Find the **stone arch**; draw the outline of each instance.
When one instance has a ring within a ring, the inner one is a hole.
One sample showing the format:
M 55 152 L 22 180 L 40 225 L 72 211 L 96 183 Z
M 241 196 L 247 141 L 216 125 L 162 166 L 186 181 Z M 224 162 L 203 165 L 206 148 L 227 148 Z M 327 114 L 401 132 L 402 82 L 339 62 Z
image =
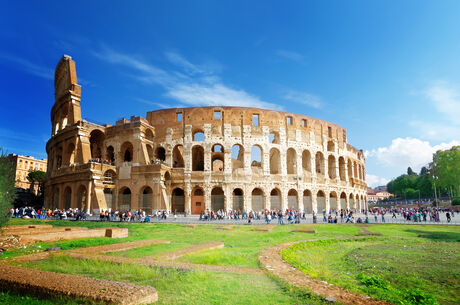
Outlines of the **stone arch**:
M 357 210 L 359 210 L 360 200 L 359 201 L 359 196 L 360 195 L 356 194 L 354 205 L 354 209 Z
M 307 189 L 303 191 L 303 200 L 304 208 L 306 212 L 306 213 L 310 214 L 313 212 L 312 199 L 312 195 L 310 190 Z
M 183 189 L 178 187 L 172 191 L 171 196 L 171 212 L 175 212 L 183 213 L 185 210 L 185 194 Z
M 342 192 L 340 196 L 340 203 L 341 209 L 346 209 L 347 207 L 347 201 L 346 199 L 347 197 L 345 192 Z
M 244 150 L 243 146 L 239 144 L 236 144 L 232 146 L 231 152 L 231 156 L 232 168 L 233 170 L 241 168 L 244 168 Z
M 280 154 L 279 150 L 276 148 L 271 148 L 270 151 L 269 155 L 270 169 L 270 174 L 281 174 Z
M 320 189 L 317 193 L 317 212 L 320 213 L 326 212 L 326 197 L 325 193 L 321 190 Z
M 277 188 L 275 188 L 271 190 L 270 195 L 270 206 L 271 210 L 282 210 L 281 195 L 281 191 Z
M 309 150 L 304 150 L 302 153 L 302 168 L 304 175 L 311 173 L 311 155 Z
M 152 130 L 150 129 L 146 129 L 144 133 L 146 139 L 152 142 L 153 142 L 154 139 L 154 135 Z
M 67 186 L 64 190 L 64 209 L 69 209 L 71 208 L 72 200 L 72 190 L 70 186 Z
M 339 176 L 341 181 L 346 181 L 346 175 L 345 164 L 345 160 L 343 156 L 339 157 Z
M 132 143 L 130 142 L 124 142 L 121 147 L 121 151 L 120 160 L 122 160 L 125 162 L 129 162 L 133 161 L 134 154 L 132 153 L 134 152 Z
M 113 146 L 108 146 L 106 150 L 106 159 L 109 163 L 113 164 L 115 161 L 115 155 Z
M 173 167 L 176 168 L 183 168 L 185 163 L 184 162 L 184 152 L 183 145 L 179 144 L 175 146 L 173 150 Z
M 329 155 L 328 160 L 328 175 L 330 179 L 336 179 L 336 161 L 335 156 L 331 155 Z
M 197 186 L 192 190 L 191 209 L 191 213 L 194 214 L 199 214 L 203 212 L 204 212 L 204 191 L 202 187 L 198 186 Z
M 212 146 L 211 153 L 211 170 L 214 172 L 223 172 L 224 170 L 224 147 L 220 144 L 215 144 Z
M 233 194 L 233 209 L 243 211 L 244 209 L 244 194 L 242 189 L 240 188 L 235 188 L 233 191 L 232 196 Z
M 297 190 L 293 189 L 290 189 L 288 192 L 288 208 L 293 210 L 297 210 L 299 209 L 298 204 L 298 194 Z
M 98 129 L 96 129 L 92 131 L 91 130 L 90 137 L 91 159 L 102 159 L 103 154 L 103 150 L 105 138 L 105 133 Z
M 205 138 L 205 134 L 204 134 L 203 130 L 199 129 L 193 132 L 193 141 L 198 142 L 204 142 Z
M 251 166 L 253 173 L 260 174 L 262 174 L 263 162 L 262 163 L 263 157 L 263 151 L 261 146 L 257 145 L 253 145 L 251 148 Z
M 326 174 L 325 173 L 324 156 L 322 152 L 318 151 L 316 154 L 315 159 L 315 165 L 316 173 L 322 175 Z
M 338 209 L 338 196 L 336 192 L 335 191 L 331 191 L 329 195 L 329 210 L 332 211 L 337 211 Z
M 349 204 L 348 208 L 351 209 L 353 209 L 355 207 L 355 203 L 354 196 L 352 193 L 350 193 L 349 198 Z
M 166 159 L 166 152 L 165 148 L 161 146 L 157 146 L 155 150 L 155 158 L 159 160 L 164 162 Z
M 192 171 L 204 171 L 204 150 L 202 146 L 200 145 L 196 145 L 192 147 Z
M 353 177 L 353 164 L 351 160 L 349 158 L 348 161 L 348 175 L 350 182 Z
M 269 143 L 274 144 L 280 144 L 280 141 L 279 132 L 275 131 L 271 131 L 269 134 L 268 141 Z
M 264 208 L 264 193 L 262 189 L 258 188 L 254 188 L 252 191 L 251 196 L 252 210 L 257 212 L 263 210 Z
M 225 209 L 225 197 L 224 192 L 221 187 L 214 187 L 211 192 L 211 210 L 216 211 Z
M 330 140 L 329 142 L 328 140 L 327 147 L 327 151 L 330 152 L 334 152 L 335 150 L 335 145 L 334 141 Z
M 126 187 L 122 187 L 119 191 L 119 199 L 118 197 L 119 209 L 122 211 L 127 211 L 131 209 L 131 196 L 132 196 L 130 188 L 125 186 Z
M 356 161 L 354 161 L 353 166 L 354 173 L 352 174 L 354 174 L 354 178 L 357 179 L 358 179 L 359 175 L 358 177 L 358 170 Z
M 289 174 L 293 175 L 297 174 L 297 154 L 294 148 L 289 148 L 286 153 L 286 166 L 287 174 Z
M 151 187 L 149 186 L 143 186 L 140 190 L 139 194 L 140 200 L 139 199 L 140 205 L 140 209 L 141 209 L 147 212 L 146 213 L 150 214 L 152 210 L 153 202 L 153 191 Z
M 363 180 L 362 173 L 362 166 L 360 165 L 358 165 L 358 171 L 359 179 L 362 180 Z
M 53 191 L 53 207 L 56 208 L 61 208 L 60 205 L 60 189 L 59 187 L 55 187 Z

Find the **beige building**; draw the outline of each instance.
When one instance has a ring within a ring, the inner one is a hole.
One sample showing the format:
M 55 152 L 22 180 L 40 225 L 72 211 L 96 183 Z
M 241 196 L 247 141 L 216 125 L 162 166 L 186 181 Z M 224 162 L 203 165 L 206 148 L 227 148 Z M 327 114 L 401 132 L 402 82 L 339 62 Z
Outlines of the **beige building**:
M 30 156 L 24 156 L 13 154 L 9 154 L 8 158 L 13 164 L 15 168 L 15 187 L 20 188 L 26 189 L 30 189 L 31 184 L 27 178 L 29 172 L 34 171 L 42 171 L 46 172 L 47 168 L 47 159 L 36 159 Z M 33 190 L 35 194 L 37 190 Z
M 96 212 L 100 209 L 143 209 L 149 211 L 160 209 L 197 214 L 206 209 L 229 209 L 252 210 L 293 208 L 309 212 L 345 208 L 360 210 L 367 207 L 367 189 L 365 181 L 365 161 L 363 152 L 348 144 L 346 130 L 338 125 L 303 115 L 272 110 L 238 107 L 203 107 L 167 109 L 148 112 L 146 118 L 134 117 L 117 121 L 115 125 L 100 125 L 81 120 L 81 88 L 77 81 L 75 62 L 68 56 L 64 56 L 57 65 L 55 77 L 55 103 L 51 110 L 52 134 L 47 144 L 47 151 L 49 160 L 45 196 L 45 203 L 51 207 L 67 208 L 72 207 Z
M 368 201 L 373 202 L 377 202 L 394 196 L 394 195 L 390 193 L 385 191 L 383 192 L 376 192 L 372 190 L 373 191 L 369 191 L 367 197 L 368 197 Z

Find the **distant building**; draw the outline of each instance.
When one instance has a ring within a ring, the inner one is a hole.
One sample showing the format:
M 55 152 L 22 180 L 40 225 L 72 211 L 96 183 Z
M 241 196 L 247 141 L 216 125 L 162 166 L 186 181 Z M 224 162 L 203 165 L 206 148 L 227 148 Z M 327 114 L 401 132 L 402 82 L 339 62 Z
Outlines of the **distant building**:
M 387 186 L 385 185 L 381 186 L 377 186 L 376 188 L 373 189 L 377 192 L 387 192 Z
M 369 189 L 368 192 L 367 197 L 369 202 L 377 202 L 394 196 L 394 195 L 386 191 L 378 191 L 379 186 L 378 188 L 373 189 Z
M 13 154 L 9 154 L 8 159 L 13 163 L 15 170 L 15 187 L 25 189 L 31 189 L 31 183 L 27 178 L 29 172 L 34 171 L 42 171 L 46 172 L 47 168 L 47 159 L 43 159 L 39 160 L 31 156 L 24 156 Z M 32 192 L 37 193 L 38 189 L 33 189 Z

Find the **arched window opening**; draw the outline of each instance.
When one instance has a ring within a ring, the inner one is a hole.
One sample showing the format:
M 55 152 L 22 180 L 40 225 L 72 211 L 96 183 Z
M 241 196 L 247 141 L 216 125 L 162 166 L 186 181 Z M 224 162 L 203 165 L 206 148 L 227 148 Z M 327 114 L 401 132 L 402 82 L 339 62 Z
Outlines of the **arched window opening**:
M 233 145 L 231 151 L 232 165 L 232 169 L 236 170 L 234 169 L 244 168 L 244 150 L 242 146 L 238 144 L 234 144 L 236 145 Z
M 199 142 L 203 142 L 205 139 L 205 137 L 204 132 L 201 131 L 197 131 L 193 133 L 193 141 Z
M 330 179 L 335 179 L 336 177 L 336 168 L 337 170 L 336 164 L 336 160 L 334 156 L 333 155 L 329 155 L 328 160 L 328 174 Z
M 90 134 L 90 139 L 91 157 L 92 159 L 97 161 L 97 160 L 101 161 L 102 159 L 102 155 L 104 144 L 105 138 L 105 134 L 101 131 L 97 129 L 94 129 Z
M 64 191 L 64 208 L 66 209 L 70 209 L 71 207 L 72 191 L 70 187 L 66 187 Z
M 322 175 L 326 174 L 325 173 L 324 164 L 324 157 L 322 153 L 317 151 L 315 159 L 316 167 L 316 173 Z
M 323 191 L 318 191 L 317 196 L 317 212 L 320 213 L 325 213 L 326 211 L 326 199 L 325 195 Z
M 272 131 L 271 133 L 270 131 L 269 138 L 269 143 L 274 144 L 280 144 L 280 142 L 279 133 L 274 131 Z
M 358 170 L 356 160 L 353 164 L 354 176 L 355 179 L 358 179 Z
M 307 190 L 304 190 L 303 195 L 303 200 L 304 208 L 306 212 L 306 213 L 311 214 L 313 211 L 311 196 L 311 191 Z
M 260 146 L 256 145 L 253 145 L 251 149 L 251 167 L 254 175 L 255 174 L 262 174 L 262 150 Z
M 164 148 L 160 146 L 156 148 L 155 155 L 156 160 L 154 161 L 160 161 L 164 162 L 166 159 L 166 152 Z
M 118 199 L 119 205 L 119 209 L 123 211 L 127 211 L 131 209 L 131 190 L 127 187 L 123 187 L 125 188 L 120 189 L 119 194 L 119 201 Z
M 192 147 L 192 170 L 195 171 L 204 171 L 204 150 L 202 146 L 196 145 Z
M 296 174 L 297 168 L 297 157 L 296 152 L 293 148 L 289 148 L 287 151 L 286 158 L 286 164 L 287 174 Z
M 151 164 L 154 163 L 154 153 L 152 145 L 148 144 L 146 146 L 148 156 L 148 160 L 147 164 Z
M 211 167 L 213 172 L 223 172 L 224 170 L 224 150 L 223 146 L 219 144 L 216 144 L 212 146 L 211 153 Z
M 355 208 L 355 203 L 353 194 L 350 194 L 349 197 L 349 208 L 351 209 Z
M 69 143 L 68 147 L 67 145 L 66 158 L 66 165 L 71 165 L 75 163 L 75 145 L 73 143 Z
M 296 190 L 294 189 L 290 189 L 288 192 L 288 209 L 294 210 L 298 210 L 298 194 Z
M 103 184 L 113 185 L 115 183 L 116 177 L 116 173 L 112 170 L 108 170 L 104 173 L 104 177 Z
M 333 212 L 337 210 L 338 208 L 337 196 L 336 192 L 331 192 L 329 198 L 329 209 Z
M 222 188 L 218 187 L 216 187 L 212 189 L 211 194 L 211 210 L 213 211 L 224 210 L 225 200 L 224 192 L 223 192 Z
M 351 161 L 352 160 L 348 160 L 348 175 L 350 182 L 353 177 L 353 165 Z
M 280 189 L 274 188 L 270 193 L 270 204 L 271 210 L 280 210 L 282 209 L 281 200 L 281 192 L 278 190 Z
M 154 135 L 151 129 L 146 129 L 145 132 L 145 138 L 148 140 L 153 142 L 154 139 Z
M 141 206 L 140 208 L 145 211 L 146 211 L 147 214 L 151 214 L 153 202 L 153 192 L 151 188 L 147 186 L 145 186 L 141 194 Z
M 104 188 L 104 195 L 108 210 L 113 208 L 113 190 L 110 188 Z
M 347 197 L 345 193 L 346 192 L 342 192 L 340 196 L 340 205 L 341 209 L 344 209 L 348 208 L 347 205 L 346 199 Z
M 184 166 L 184 153 L 183 146 L 181 145 L 176 145 L 173 150 L 173 167 L 176 168 L 183 168 Z
M 63 148 L 62 147 L 58 147 L 56 157 L 56 163 L 58 170 L 62 165 Z
M 77 194 L 77 201 L 76 205 L 79 209 L 84 211 L 86 209 L 87 191 L 85 186 L 81 185 L 78 189 Z
M 237 188 L 233 190 L 233 209 L 239 211 L 237 210 L 242 211 L 244 210 L 244 198 L 242 189 L 238 188 Z
M 311 155 L 309 151 L 308 150 L 304 150 L 302 153 L 302 167 L 304 174 L 311 173 Z
M 259 188 L 255 188 L 252 192 L 252 210 L 256 212 L 260 211 L 264 209 L 264 200 L 263 191 Z
M 342 157 L 339 157 L 339 173 L 340 179 L 341 181 L 345 181 L 346 179 L 345 161 L 346 160 Z
M 204 212 L 204 191 L 200 187 L 196 187 L 194 191 L 193 189 L 192 196 L 192 204 L 191 202 L 192 209 L 191 213 L 194 214 L 199 214 L 203 212 Z
M 279 174 L 281 173 L 280 154 L 279 150 L 276 148 L 272 148 L 270 151 L 269 159 L 270 163 L 270 174 Z
M 133 145 L 129 142 L 124 142 L 121 147 L 121 151 L 122 157 L 121 159 L 125 162 L 131 162 L 133 159 Z
M 108 146 L 106 150 L 106 158 L 109 163 L 109 164 L 113 164 L 115 161 L 114 149 L 113 146 Z
M 179 188 L 175 188 L 172 193 L 171 211 L 174 212 L 174 211 L 183 213 L 185 210 L 185 198 L 183 189 Z

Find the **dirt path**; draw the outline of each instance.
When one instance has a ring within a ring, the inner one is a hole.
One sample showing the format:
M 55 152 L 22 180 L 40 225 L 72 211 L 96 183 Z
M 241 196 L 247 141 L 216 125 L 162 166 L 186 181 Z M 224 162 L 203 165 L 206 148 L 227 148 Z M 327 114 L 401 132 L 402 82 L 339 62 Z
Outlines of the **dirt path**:
M 208 243 L 202 244 L 193 245 L 193 246 L 168 252 L 158 254 L 151 256 L 147 256 L 143 258 L 154 258 L 158 260 L 174 260 L 178 258 L 186 255 L 208 250 L 212 250 L 217 249 L 224 248 L 224 243 L 222 242 L 212 242 Z
M 299 242 L 290 242 L 288 243 L 284 243 L 262 251 L 259 257 L 261 263 L 267 271 L 295 286 L 309 289 L 316 294 L 337 302 L 347 304 L 367 305 L 374 304 L 382 305 L 391 304 L 384 301 L 378 301 L 362 294 L 354 293 L 337 286 L 316 279 L 293 267 L 283 260 L 280 251 Z

